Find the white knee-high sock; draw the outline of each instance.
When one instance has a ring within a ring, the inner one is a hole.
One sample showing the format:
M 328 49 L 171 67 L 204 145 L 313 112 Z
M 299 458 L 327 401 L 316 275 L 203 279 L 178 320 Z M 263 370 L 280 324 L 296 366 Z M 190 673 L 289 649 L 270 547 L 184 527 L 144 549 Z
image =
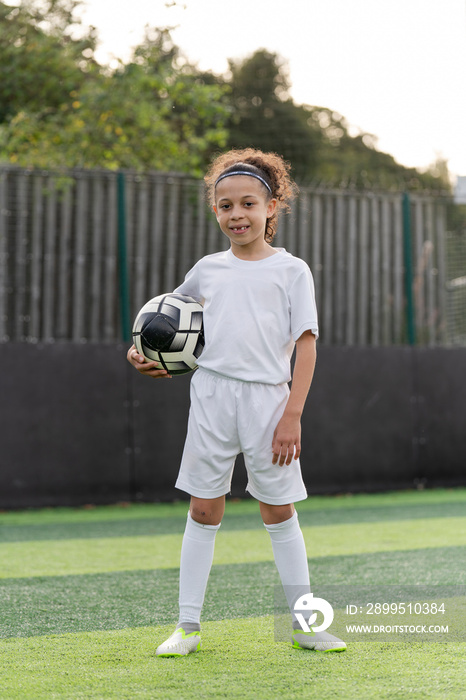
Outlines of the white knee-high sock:
M 205 592 L 212 564 L 214 552 L 215 537 L 220 525 L 205 525 L 194 521 L 189 512 L 181 550 L 180 573 L 179 604 L 180 610 L 179 623 L 200 623 L 200 616 L 204 600 Z
M 296 511 L 291 518 L 283 522 L 275 524 L 264 524 L 269 534 L 271 539 L 274 558 L 290 610 L 292 612 L 296 601 L 300 596 L 310 592 L 310 584 L 308 563 L 304 540 Z

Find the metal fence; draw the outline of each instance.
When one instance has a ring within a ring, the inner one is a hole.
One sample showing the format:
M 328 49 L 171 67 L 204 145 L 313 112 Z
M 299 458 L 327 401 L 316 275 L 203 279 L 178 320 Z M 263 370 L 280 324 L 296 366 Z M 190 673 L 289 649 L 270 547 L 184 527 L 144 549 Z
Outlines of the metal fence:
M 179 174 L 90 171 L 47 172 L 9 167 L 0 167 L 0 341 L 51 342 L 55 341 L 94 342 L 113 342 L 122 338 L 122 306 L 128 305 L 132 317 L 147 299 L 177 286 L 193 263 L 203 255 L 227 248 L 228 243 L 206 205 L 202 183 Z M 409 320 L 416 326 L 416 343 L 438 345 L 456 340 L 446 308 L 452 296 L 447 271 L 447 200 L 423 195 L 410 195 L 408 224 L 403 214 L 403 194 L 303 188 L 288 214 L 282 217 L 275 243 L 307 261 L 315 277 L 322 343 L 342 345 L 386 345 L 408 343 Z M 455 279 L 461 276 L 455 268 Z
M 448 231 L 446 239 L 446 259 L 447 281 L 446 286 L 447 336 L 451 344 L 466 346 L 466 230 L 462 229 Z

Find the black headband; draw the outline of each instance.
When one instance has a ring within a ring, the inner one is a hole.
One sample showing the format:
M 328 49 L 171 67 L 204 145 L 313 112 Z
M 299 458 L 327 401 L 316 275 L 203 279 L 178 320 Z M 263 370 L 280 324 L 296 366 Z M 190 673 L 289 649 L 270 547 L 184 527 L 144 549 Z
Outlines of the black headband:
M 233 171 L 224 173 L 219 176 L 215 183 L 215 188 L 219 182 L 224 179 L 231 176 L 240 175 L 244 175 L 256 178 L 257 179 L 262 182 L 262 184 L 266 187 L 270 194 L 273 194 L 270 186 L 265 179 L 258 174 L 248 171 L 241 171 Z

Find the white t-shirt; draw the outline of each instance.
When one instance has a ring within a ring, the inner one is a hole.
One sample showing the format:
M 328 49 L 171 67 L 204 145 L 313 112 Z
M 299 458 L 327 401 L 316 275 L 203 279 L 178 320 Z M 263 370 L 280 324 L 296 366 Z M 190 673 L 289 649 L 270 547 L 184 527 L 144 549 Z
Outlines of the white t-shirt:
M 318 326 L 313 279 L 309 268 L 304 261 L 291 255 L 284 248 L 277 248 L 273 255 L 258 261 L 245 261 L 236 257 L 231 250 L 205 256 L 187 273 L 185 281 L 173 291 L 193 297 L 204 305 L 205 348 L 198 361 L 199 367 L 235 379 L 276 385 L 291 381 L 290 362 L 295 343 L 305 330 L 310 330 L 318 338 Z

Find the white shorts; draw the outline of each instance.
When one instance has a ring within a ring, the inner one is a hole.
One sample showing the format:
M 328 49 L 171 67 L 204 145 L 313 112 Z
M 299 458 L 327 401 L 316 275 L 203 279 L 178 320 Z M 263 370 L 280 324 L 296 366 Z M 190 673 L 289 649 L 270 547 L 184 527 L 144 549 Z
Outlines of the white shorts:
M 284 411 L 289 394 L 288 384 L 273 385 L 235 380 L 198 368 L 191 381 L 191 403 L 186 440 L 176 487 L 195 497 L 209 499 L 221 496 L 230 492 L 235 459 L 239 453 L 243 453 L 248 476 L 247 491 L 259 501 L 273 505 L 282 505 L 306 499 L 307 493 L 302 477 L 299 460 L 292 460 L 291 464 L 282 466 L 272 464 L 272 443 L 274 431 Z

